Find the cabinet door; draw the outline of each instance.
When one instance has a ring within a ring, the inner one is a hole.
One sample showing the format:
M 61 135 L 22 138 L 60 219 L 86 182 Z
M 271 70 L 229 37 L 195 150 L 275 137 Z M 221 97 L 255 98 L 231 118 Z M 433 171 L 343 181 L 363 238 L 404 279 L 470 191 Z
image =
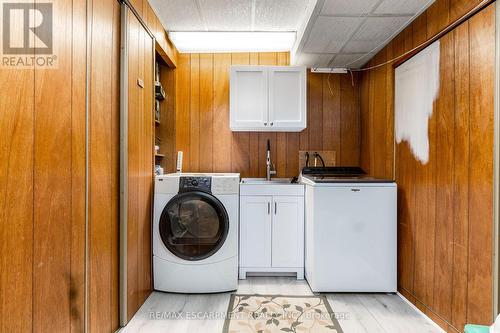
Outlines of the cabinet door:
M 272 201 L 272 197 L 268 196 L 240 196 L 240 266 L 245 267 L 271 267 L 271 251 Z
M 304 198 L 295 196 L 274 196 L 273 201 L 272 247 L 272 267 L 299 267 L 303 266 L 304 230 Z
M 230 128 L 234 131 L 259 130 L 267 128 L 269 123 L 268 114 L 268 89 L 267 68 L 260 66 L 231 66 L 230 89 Z
M 305 67 L 300 66 L 296 67 L 269 67 L 269 123 L 273 131 L 300 131 L 306 128 L 306 71 Z

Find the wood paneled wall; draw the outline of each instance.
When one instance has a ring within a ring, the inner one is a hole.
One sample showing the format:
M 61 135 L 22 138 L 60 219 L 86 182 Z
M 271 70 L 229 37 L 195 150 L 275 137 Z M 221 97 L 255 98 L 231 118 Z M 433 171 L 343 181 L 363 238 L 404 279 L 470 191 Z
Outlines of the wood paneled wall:
M 79 70 L 85 69 L 85 44 L 72 43 L 80 37 L 85 38 L 85 25 L 79 25 L 80 20 L 85 22 L 85 1 L 53 1 L 54 24 L 54 31 L 61 32 L 54 35 L 54 52 L 58 57 L 58 67 L 48 69 L 37 67 L 21 69 L 0 67 L 0 85 L 4 92 L 0 96 L 0 130 L 2 134 L 0 156 L 0 332 L 7 332 L 60 332 L 81 331 L 83 323 L 83 298 L 84 228 L 85 176 L 78 172 L 85 169 L 85 81 Z
M 59 0 L 53 2 L 54 53 L 57 57 L 57 68 L 34 67 L 26 69 L 0 67 L 0 86 L 4 91 L 0 97 L 0 220 L 0 332 L 80 332 L 84 331 L 85 291 L 85 220 L 88 213 L 88 253 L 89 327 L 91 332 L 109 332 L 118 329 L 118 228 L 117 219 L 118 189 L 118 104 L 119 6 L 116 0 L 95 1 L 75 0 L 71 2 Z M 92 36 L 87 54 L 87 5 L 89 10 Z M 88 116 L 90 121 L 86 123 L 86 79 L 90 79 Z M 88 209 L 86 213 L 86 180 L 89 186 Z M 86 161 L 86 139 L 89 144 L 88 157 Z M 85 177 L 87 163 L 90 178 Z M 90 65 L 90 78 L 85 72 Z
M 33 224 L 34 206 L 34 134 L 35 122 L 34 115 L 35 107 L 34 98 L 35 92 L 34 88 L 35 74 L 34 68 L 19 70 L 0 67 L 0 87 L 4 93 L 0 94 L 0 129 L 2 136 L 0 143 L 0 263 L 0 332 L 23 332 L 32 331 L 34 314 L 33 307 L 33 275 L 34 255 L 33 250 L 34 244 L 33 240 L 34 228 Z
M 118 235 L 119 181 L 119 101 L 120 3 L 115 0 L 94 1 L 90 0 L 53 0 L 53 43 L 58 66 L 52 68 L 33 67 L 24 69 L 0 67 L 0 134 L 0 260 L 0 332 L 83 332 L 85 323 L 85 289 L 88 288 L 88 327 L 90 332 L 111 332 L 118 329 Z M 134 91 L 138 90 L 136 78 L 142 77 L 150 98 L 136 94 L 133 102 L 142 107 L 134 114 L 145 118 L 133 130 L 137 137 L 147 137 L 151 140 L 133 141 L 139 154 L 132 183 L 137 197 L 129 245 L 134 254 L 128 265 L 134 282 L 130 283 L 129 312 L 131 316 L 151 291 L 151 250 L 150 227 L 152 172 L 152 83 L 153 40 L 140 30 L 136 19 L 135 32 L 135 64 Z M 177 51 L 168 42 L 164 30 L 146 0 L 143 18 L 158 39 L 170 61 L 175 64 Z M 88 223 L 88 237 L 86 242 L 86 219 Z M 89 278 L 85 286 L 85 272 Z
M 394 69 L 392 64 L 363 74 L 361 78 L 361 165 L 377 177 L 392 177 L 394 173 L 398 184 L 398 279 L 400 292 L 446 330 L 451 332 L 462 331 L 465 322 L 488 324 L 492 322 L 493 302 L 492 295 L 493 211 L 493 140 L 494 130 L 493 117 L 495 53 L 495 8 L 493 4 L 441 38 L 440 91 L 429 126 L 430 160 L 424 165 L 415 160 L 406 142 L 397 145 L 394 152 L 394 106 Z M 402 54 L 433 36 L 480 1 L 437 0 L 432 6 L 384 48 L 368 65 L 374 65 Z
M 175 68 L 177 64 L 178 51 L 169 38 L 158 17 L 147 0 L 129 0 L 130 4 L 145 23 L 155 37 L 156 48 L 164 60 L 170 67 Z
M 394 93 L 393 80 L 393 63 L 365 72 L 359 76 L 361 96 L 361 141 L 360 165 L 374 176 L 390 178 L 394 176 L 394 140 L 393 125 L 394 121 L 393 108 Z M 481 0 L 436 0 L 431 6 L 418 17 L 405 29 L 384 47 L 365 67 L 381 64 L 387 60 L 392 59 L 430 39 L 450 25 L 481 2 Z
M 152 291 L 151 245 L 152 198 L 153 170 L 154 163 L 153 158 L 154 121 L 153 108 L 153 39 L 147 32 L 132 12 L 128 11 L 128 108 L 128 171 L 127 180 L 128 184 L 127 231 L 127 309 L 129 321 Z M 140 79 L 144 83 L 142 88 L 139 84 Z
M 89 93 L 89 115 L 88 132 L 89 150 L 88 154 L 89 178 L 88 213 L 89 217 L 88 230 L 89 258 L 88 266 L 89 288 L 89 332 L 113 332 L 119 327 L 118 315 L 119 311 L 119 259 L 118 255 L 119 229 L 118 219 L 119 211 L 119 95 L 120 55 L 120 4 L 117 0 L 93 1 L 91 3 L 91 29 Z
M 308 128 L 299 133 L 239 132 L 231 132 L 229 126 L 229 70 L 231 65 L 289 65 L 289 53 L 264 53 L 179 54 L 176 75 L 175 151 L 182 150 L 184 154 L 184 171 L 193 172 L 240 172 L 242 177 L 264 177 L 266 168 L 265 163 L 266 143 L 268 138 L 271 142 L 272 159 L 276 166 L 278 177 L 289 177 L 299 175 L 299 150 L 336 150 L 337 165 L 359 165 L 359 97 L 356 77 L 352 86 L 351 76 L 335 74 L 329 75 L 308 73 Z M 168 162 L 172 167 L 176 164 L 173 158 Z

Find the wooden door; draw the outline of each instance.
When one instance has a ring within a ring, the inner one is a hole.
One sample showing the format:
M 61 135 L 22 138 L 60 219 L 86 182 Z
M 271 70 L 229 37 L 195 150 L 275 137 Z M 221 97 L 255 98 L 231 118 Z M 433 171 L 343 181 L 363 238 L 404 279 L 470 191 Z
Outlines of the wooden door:
M 151 229 L 152 207 L 153 161 L 153 133 L 154 128 L 153 105 L 153 39 L 145 29 L 134 14 L 124 4 L 121 9 L 126 11 L 126 21 L 121 23 L 123 31 L 126 35 L 126 53 L 122 55 L 127 75 L 122 82 L 122 89 L 126 89 L 121 99 L 127 101 L 121 111 L 122 123 L 122 189 L 123 193 L 121 221 L 122 239 L 127 248 L 121 248 L 122 256 L 126 256 L 126 263 L 121 268 L 122 273 L 126 279 L 126 290 L 122 289 L 121 308 L 121 323 L 125 324 L 135 313 L 149 295 L 152 289 L 151 270 Z
M 240 267 L 271 267 L 271 219 L 272 221 L 271 209 L 272 197 L 268 196 L 242 196 L 240 200 Z
M 279 267 L 286 268 L 303 266 L 304 222 L 304 198 L 295 196 L 273 196 L 273 203 L 272 242 L 272 267 Z

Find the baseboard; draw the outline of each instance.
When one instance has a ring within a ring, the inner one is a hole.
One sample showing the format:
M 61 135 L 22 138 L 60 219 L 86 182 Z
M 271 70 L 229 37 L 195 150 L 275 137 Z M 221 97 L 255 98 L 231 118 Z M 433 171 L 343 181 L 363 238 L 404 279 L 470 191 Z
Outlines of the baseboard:
M 422 316 L 430 323 L 441 332 L 444 333 L 446 333 L 446 331 L 442 328 L 435 322 L 417 307 L 399 292 L 396 292 L 397 295 L 411 307 Z

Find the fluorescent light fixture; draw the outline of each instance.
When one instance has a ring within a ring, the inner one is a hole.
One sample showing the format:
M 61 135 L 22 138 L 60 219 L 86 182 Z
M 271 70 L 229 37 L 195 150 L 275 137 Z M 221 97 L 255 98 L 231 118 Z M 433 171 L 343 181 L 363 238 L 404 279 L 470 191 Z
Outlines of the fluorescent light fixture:
M 275 52 L 282 51 L 290 51 L 296 39 L 296 32 L 212 32 L 208 31 L 204 32 L 190 32 L 170 31 L 169 37 L 181 53 L 206 53 L 229 52 L 260 52 L 271 51 Z
M 314 73 L 328 73 L 335 74 L 333 73 L 342 74 L 347 73 L 347 69 L 345 68 L 311 68 L 311 72 Z

